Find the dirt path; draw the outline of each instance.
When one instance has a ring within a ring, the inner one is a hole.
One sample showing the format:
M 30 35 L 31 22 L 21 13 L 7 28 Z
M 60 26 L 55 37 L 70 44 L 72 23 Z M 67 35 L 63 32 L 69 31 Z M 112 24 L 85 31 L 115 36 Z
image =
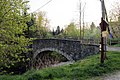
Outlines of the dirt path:
M 52 65 L 52 67 L 60 66 L 65 65 L 73 64 L 74 62 L 75 61 L 70 62 L 72 61 L 66 61 L 68 62 L 63 62 L 56 64 Z
M 120 47 L 110 47 L 112 46 L 106 48 L 108 49 L 106 50 L 111 51 L 116 51 L 120 52 Z
M 119 71 L 109 74 L 106 75 L 101 78 L 100 80 L 120 80 L 120 71 Z

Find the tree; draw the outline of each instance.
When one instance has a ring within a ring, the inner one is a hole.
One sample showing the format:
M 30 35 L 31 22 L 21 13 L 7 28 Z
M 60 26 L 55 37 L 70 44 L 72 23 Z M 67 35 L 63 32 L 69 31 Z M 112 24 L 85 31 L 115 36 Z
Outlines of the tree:
M 29 15 L 27 16 L 25 15 L 28 9 L 29 8 L 25 5 L 27 5 L 28 1 L 20 0 L 0 0 L 0 72 L 5 73 L 6 73 L 6 69 L 9 69 L 10 71 L 11 66 L 15 66 L 15 64 L 21 62 L 25 62 L 27 60 L 26 55 L 26 54 L 28 51 L 27 47 L 29 44 L 30 39 L 26 38 L 24 34 L 24 32 L 27 28 L 26 22 L 29 20 Z
M 64 30 L 59 28 L 61 27 L 59 26 L 57 26 L 57 28 L 54 32 L 54 28 L 52 34 L 54 35 L 52 36 L 58 37 L 62 34 Z
M 110 11 L 109 18 L 110 18 L 110 22 L 109 22 L 112 32 L 114 38 L 120 38 L 120 33 L 119 35 L 120 29 L 120 2 L 116 2 L 113 7 Z
M 96 26 L 93 21 L 90 26 L 90 28 L 86 28 L 85 31 L 85 38 L 90 39 L 91 38 L 96 39 L 100 38 L 100 29 L 97 27 Z
M 37 13 L 36 16 L 37 16 L 36 21 L 36 37 L 39 38 L 45 38 L 50 36 L 49 29 L 48 30 L 49 23 L 48 19 L 46 17 L 46 13 L 45 12 L 41 12 L 41 11 Z
M 112 8 L 109 13 L 110 13 L 109 16 L 110 20 L 113 21 L 117 21 L 118 19 L 119 16 L 120 18 L 120 2 L 115 2 L 117 3 L 114 3 Z
M 96 27 L 93 21 L 90 26 L 91 32 L 93 32 Z
M 120 22 L 118 21 L 110 21 L 109 23 L 110 25 L 113 37 L 114 38 L 120 38 L 120 33 L 119 35 L 120 29 Z
M 60 28 L 61 27 L 57 26 L 56 35 L 60 34 L 61 33 Z
M 63 33 L 64 36 L 67 37 L 74 38 L 78 38 L 79 36 L 79 31 L 76 27 L 76 26 L 73 22 L 69 24 L 67 28 L 66 27 Z

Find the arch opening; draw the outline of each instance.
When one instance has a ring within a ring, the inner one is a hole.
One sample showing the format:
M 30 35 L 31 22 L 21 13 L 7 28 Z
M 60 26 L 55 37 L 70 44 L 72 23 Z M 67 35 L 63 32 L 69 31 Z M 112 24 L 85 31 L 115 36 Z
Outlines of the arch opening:
M 62 55 L 68 59 L 70 61 L 74 61 L 70 56 L 66 54 L 66 53 L 54 48 L 45 48 L 41 49 L 39 50 L 40 49 L 36 50 L 36 51 L 33 56 L 33 59 L 35 59 L 38 54 L 42 52 L 49 51 L 54 51 Z
M 69 61 L 69 58 L 64 54 L 60 51 L 51 49 L 43 49 L 45 50 L 41 50 L 37 51 L 37 54 L 33 57 L 34 59 L 34 67 L 37 69 L 39 69 L 47 67 L 52 66 L 56 64 L 58 64 L 62 62 L 66 62 Z

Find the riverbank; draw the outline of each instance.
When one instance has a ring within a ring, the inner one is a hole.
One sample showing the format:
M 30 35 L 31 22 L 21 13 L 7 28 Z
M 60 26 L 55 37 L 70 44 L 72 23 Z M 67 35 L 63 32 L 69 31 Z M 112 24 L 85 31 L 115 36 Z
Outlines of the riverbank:
M 55 67 L 46 68 L 41 70 L 33 70 L 29 71 L 22 75 L 16 75 L 12 76 L 8 75 L 4 75 L 0 76 L 0 80 L 91 80 L 92 77 L 92 80 L 97 80 L 101 79 L 99 77 L 100 77 L 106 74 L 114 72 L 118 70 L 120 70 L 120 52 L 107 52 L 107 58 L 109 59 L 105 60 L 105 64 L 101 65 L 100 62 L 100 54 L 95 55 L 87 57 L 85 59 L 75 62 L 76 63 L 61 66 Z M 93 79 L 96 77 L 97 77 L 99 78 L 97 79 Z

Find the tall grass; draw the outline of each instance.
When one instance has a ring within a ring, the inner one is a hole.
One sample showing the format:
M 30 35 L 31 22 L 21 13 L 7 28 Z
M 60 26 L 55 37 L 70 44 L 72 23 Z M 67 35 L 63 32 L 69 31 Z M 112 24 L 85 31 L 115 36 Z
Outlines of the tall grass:
M 105 60 L 105 63 L 101 65 L 100 62 L 100 54 L 99 54 L 92 56 L 86 57 L 85 59 L 81 60 L 78 61 L 73 64 L 67 65 L 56 67 L 48 68 L 40 70 L 33 70 L 29 71 L 22 75 L 17 75 L 13 76 L 7 75 L 0 76 L 0 80 L 87 80 L 93 77 L 102 76 L 104 74 L 110 73 L 117 70 L 120 70 L 120 52 L 107 52 L 107 58 L 109 59 Z

